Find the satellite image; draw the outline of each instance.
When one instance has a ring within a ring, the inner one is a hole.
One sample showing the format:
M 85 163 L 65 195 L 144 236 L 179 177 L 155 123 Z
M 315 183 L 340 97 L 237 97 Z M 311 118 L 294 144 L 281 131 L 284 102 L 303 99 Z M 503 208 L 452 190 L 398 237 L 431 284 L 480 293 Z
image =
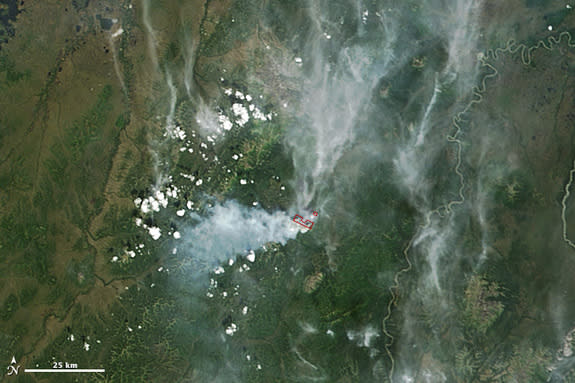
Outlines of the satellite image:
M 575 48 L 575 1 L 561 0 L 0 0 L 0 383 L 103 382 L 233 383 L 323 382 L 346 383 L 575 383 Z

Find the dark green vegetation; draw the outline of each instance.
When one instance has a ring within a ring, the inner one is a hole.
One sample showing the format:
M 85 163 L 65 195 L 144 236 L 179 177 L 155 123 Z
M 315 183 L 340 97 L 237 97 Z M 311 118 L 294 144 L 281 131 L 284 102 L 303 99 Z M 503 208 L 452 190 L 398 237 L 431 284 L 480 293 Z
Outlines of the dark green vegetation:
M 12 86 L 16 84 L 21 80 L 30 77 L 30 72 L 24 73 L 18 70 L 15 63 L 8 57 L 3 54 L 0 58 L 0 73 L 5 76 L 5 80 L 4 84 L 8 87 Z
M 542 8 L 549 5 L 551 1 L 547 0 L 525 0 L 525 5 L 529 8 L 533 8 L 538 7 Z
M 186 319 L 186 311 L 176 305 L 174 301 L 166 297 L 168 291 L 161 286 L 165 285 L 165 278 L 158 276 L 141 280 L 141 284 L 132 288 L 124 293 L 121 301 L 115 304 L 108 312 L 96 314 L 93 309 L 82 304 L 77 304 L 69 314 L 72 325 L 66 327 L 35 362 L 46 368 L 50 368 L 54 360 L 52 356 L 57 355 L 56 359 L 76 363 L 80 366 L 89 366 L 93 368 L 105 367 L 107 371 L 106 375 L 100 374 L 85 377 L 86 381 L 96 382 L 103 381 L 125 382 L 144 381 L 160 381 L 169 376 L 179 375 L 187 368 L 185 356 L 194 346 L 194 328 Z M 71 377 L 67 381 L 64 376 L 62 382 L 73 381 L 78 378 Z M 149 287 L 153 282 L 156 287 Z M 85 350 L 88 343 L 90 350 Z
M 245 257 L 239 257 L 233 266 L 225 266 L 223 274 L 209 276 L 215 281 L 208 290 L 212 297 L 193 297 L 189 289 L 194 293 L 198 282 L 191 276 L 193 269 L 183 268 L 181 273 L 176 274 L 181 283 L 177 307 L 191 303 L 195 310 L 191 315 L 197 325 L 204 326 L 217 334 L 197 334 L 190 329 L 195 351 L 189 376 L 234 376 L 222 364 L 243 365 L 239 374 L 243 381 L 289 381 L 304 373 L 317 377 L 328 376 L 330 380 L 347 379 L 371 379 L 371 361 L 368 350 L 348 341 L 346 330 L 377 327 L 373 320 L 384 315 L 391 275 L 384 276 L 378 271 L 397 267 L 395 249 L 405 246 L 402 237 L 392 226 L 385 237 L 378 240 L 373 237 L 367 226 L 362 226 L 367 232 L 358 237 L 346 236 L 340 240 L 350 246 L 342 246 L 335 254 L 327 255 L 322 244 L 323 230 L 319 230 L 284 247 L 268 244 L 266 250 L 256 251 L 256 263 L 250 263 Z M 226 336 L 229 349 L 225 352 L 211 344 L 233 323 L 239 330 L 232 336 Z M 310 363 L 321 366 L 318 370 L 305 365 L 294 350 Z M 372 346 L 381 347 L 384 339 L 378 338 L 373 341 Z M 239 272 L 243 263 L 249 265 L 250 271 Z M 401 231 L 409 234 L 409 225 Z M 334 331 L 335 336 L 327 334 L 328 330 Z M 170 269 L 178 270 L 177 264 Z M 300 271 L 294 274 L 294 267 Z

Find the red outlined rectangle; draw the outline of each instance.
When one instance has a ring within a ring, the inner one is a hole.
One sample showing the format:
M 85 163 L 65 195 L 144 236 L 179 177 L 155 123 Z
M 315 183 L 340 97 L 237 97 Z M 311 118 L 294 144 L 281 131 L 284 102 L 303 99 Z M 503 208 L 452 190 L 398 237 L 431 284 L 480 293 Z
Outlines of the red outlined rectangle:
M 302 216 L 296 214 L 293 219 L 293 221 L 305 227 L 310 230 L 311 230 L 314 224 L 314 222 L 303 218 Z

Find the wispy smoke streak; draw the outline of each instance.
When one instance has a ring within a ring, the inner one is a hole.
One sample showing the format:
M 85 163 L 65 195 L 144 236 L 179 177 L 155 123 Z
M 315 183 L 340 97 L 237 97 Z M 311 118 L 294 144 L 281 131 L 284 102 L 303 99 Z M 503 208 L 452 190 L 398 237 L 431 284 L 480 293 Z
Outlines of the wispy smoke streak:
M 366 106 L 379 80 L 388 70 L 395 56 L 393 51 L 397 36 L 394 30 L 394 22 L 392 18 L 380 14 L 379 27 L 386 37 L 375 44 L 359 40 L 351 44 L 341 46 L 335 59 L 328 53 L 324 53 L 326 41 L 326 31 L 332 27 L 330 22 L 320 22 L 325 11 L 310 4 L 311 19 L 316 20 L 314 29 L 304 50 L 303 65 L 306 69 L 302 103 L 294 107 L 303 117 L 302 123 L 287 130 L 286 142 L 292 151 L 296 174 L 294 186 L 298 196 L 297 205 L 299 209 L 308 208 L 314 198 L 325 199 L 325 181 L 332 175 L 340 157 L 353 145 L 356 138 L 359 120 L 367 110 Z M 373 55 L 373 51 L 378 51 L 378 56 Z
M 109 35 L 109 39 L 110 49 L 112 51 L 114 63 L 114 68 L 116 75 L 124 93 L 125 94 L 127 94 L 127 90 L 119 64 L 115 45 L 114 39 L 122 33 L 121 27 L 116 33 L 112 34 Z
M 190 38 L 189 33 L 186 32 L 184 35 L 184 45 L 183 49 L 184 53 L 184 83 L 188 97 L 192 97 L 193 75 L 193 70 L 195 62 L 195 56 L 194 47 L 193 43 Z
M 150 0 L 142 0 L 142 15 L 144 26 L 146 30 L 147 34 L 147 41 L 149 54 L 153 64 L 153 68 L 158 68 L 157 41 L 156 34 L 151 23 L 149 12 L 150 4 Z
M 173 82 L 171 73 L 167 69 L 165 75 L 167 85 L 170 92 L 170 96 L 169 109 L 168 115 L 166 117 L 166 128 L 169 134 L 174 127 L 174 118 L 177 100 L 177 91 L 176 87 Z

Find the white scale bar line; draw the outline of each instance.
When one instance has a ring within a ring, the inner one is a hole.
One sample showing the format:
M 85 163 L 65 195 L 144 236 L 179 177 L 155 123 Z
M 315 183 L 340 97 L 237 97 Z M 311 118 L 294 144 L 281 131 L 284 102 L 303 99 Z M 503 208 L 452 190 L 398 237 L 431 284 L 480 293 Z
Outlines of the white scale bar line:
M 80 369 L 74 368 L 72 369 L 25 369 L 24 372 L 35 373 L 63 373 L 67 372 L 86 373 L 101 373 L 105 372 L 105 369 Z

